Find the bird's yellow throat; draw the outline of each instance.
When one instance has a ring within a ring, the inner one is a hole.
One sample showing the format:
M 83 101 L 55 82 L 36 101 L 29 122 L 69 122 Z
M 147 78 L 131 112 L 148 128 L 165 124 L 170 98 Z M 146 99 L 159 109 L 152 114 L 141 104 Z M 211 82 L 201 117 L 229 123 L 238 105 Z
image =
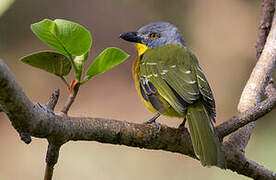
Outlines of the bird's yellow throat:
M 145 45 L 140 43 L 135 43 L 136 48 L 138 52 L 138 56 L 141 56 L 144 52 L 145 54 L 145 50 L 146 52 L 149 48 Z

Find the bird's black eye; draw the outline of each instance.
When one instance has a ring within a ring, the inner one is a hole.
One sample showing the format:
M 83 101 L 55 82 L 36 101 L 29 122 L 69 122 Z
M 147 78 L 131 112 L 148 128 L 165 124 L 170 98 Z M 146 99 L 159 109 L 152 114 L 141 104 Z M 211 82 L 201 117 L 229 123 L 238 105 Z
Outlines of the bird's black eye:
M 151 39 L 157 39 L 158 38 L 158 34 L 156 33 L 150 33 L 150 35 L 149 35 Z

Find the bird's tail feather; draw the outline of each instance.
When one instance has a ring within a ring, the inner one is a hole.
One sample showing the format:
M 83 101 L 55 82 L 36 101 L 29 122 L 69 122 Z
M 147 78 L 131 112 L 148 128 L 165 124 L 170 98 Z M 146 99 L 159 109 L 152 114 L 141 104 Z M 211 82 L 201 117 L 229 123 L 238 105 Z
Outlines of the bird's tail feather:
M 221 149 L 221 145 L 217 136 L 215 133 L 213 124 L 211 119 L 202 102 L 201 103 L 200 101 L 192 105 L 189 105 L 188 108 L 186 117 L 188 121 L 193 147 L 196 154 L 199 158 L 203 166 L 217 166 L 221 168 L 226 168 L 226 164 L 224 154 Z

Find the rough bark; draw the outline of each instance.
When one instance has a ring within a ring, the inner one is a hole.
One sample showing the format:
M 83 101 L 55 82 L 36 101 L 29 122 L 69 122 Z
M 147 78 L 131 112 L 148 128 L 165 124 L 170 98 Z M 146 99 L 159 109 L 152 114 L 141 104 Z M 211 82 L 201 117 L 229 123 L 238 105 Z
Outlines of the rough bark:
M 82 140 L 89 141 L 96 141 L 104 143 L 118 144 L 135 147 L 169 151 L 183 154 L 191 157 L 197 159 L 194 153 L 189 133 L 187 129 L 179 129 L 163 126 L 159 133 L 157 128 L 150 125 L 132 123 L 125 121 L 121 121 L 109 119 L 85 117 L 79 117 L 61 116 L 54 114 L 52 110 L 45 105 L 33 104 L 26 96 L 16 81 L 6 65 L 0 60 L 0 103 L 7 114 L 16 130 L 20 133 L 24 132 L 30 136 L 41 138 L 47 138 L 50 145 L 57 147 L 71 140 L 76 141 Z M 266 179 L 271 179 L 275 174 L 252 161 L 246 159 L 240 151 L 237 151 L 234 145 L 226 141 L 224 144 L 224 149 L 226 156 L 227 164 L 227 168 L 252 178 L 262 177 Z M 275 105 L 275 96 L 271 96 L 267 101 L 273 101 L 272 105 L 264 106 L 260 105 L 261 108 L 256 108 L 244 113 L 243 115 L 237 116 L 233 122 L 226 124 L 219 125 L 217 128 L 220 137 L 228 134 L 233 129 L 246 124 L 257 119 L 252 113 L 260 113 L 263 115 L 271 110 Z M 58 156 L 52 155 L 48 153 L 46 161 L 56 163 Z M 50 101 L 56 102 L 58 96 L 51 95 Z M 47 169 L 53 169 L 52 163 L 48 164 Z M 51 99 L 55 96 L 56 100 Z

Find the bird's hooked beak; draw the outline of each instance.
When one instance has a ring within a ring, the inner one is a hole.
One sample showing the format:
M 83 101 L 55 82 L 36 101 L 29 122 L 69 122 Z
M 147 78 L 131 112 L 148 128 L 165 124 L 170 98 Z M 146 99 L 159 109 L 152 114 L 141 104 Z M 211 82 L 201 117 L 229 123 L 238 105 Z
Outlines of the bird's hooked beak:
M 131 42 L 140 43 L 142 42 L 142 38 L 137 35 L 137 32 L 126 32 L 121 34 L 120 33 L 120 38 L 122 38 L 124 40 Z

